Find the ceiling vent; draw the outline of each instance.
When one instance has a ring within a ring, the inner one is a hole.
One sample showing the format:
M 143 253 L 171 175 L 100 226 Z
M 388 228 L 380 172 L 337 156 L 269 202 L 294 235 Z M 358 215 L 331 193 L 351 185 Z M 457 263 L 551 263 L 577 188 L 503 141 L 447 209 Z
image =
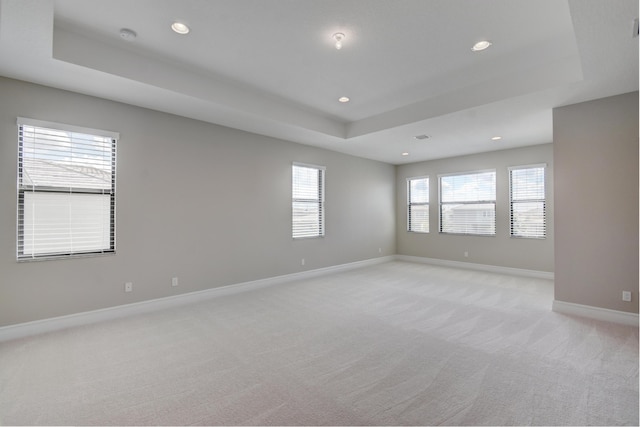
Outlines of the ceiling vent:
M 414 139 L 419 140 L 425 140 L 431 137 L 427 136 L 429 135 L 424 134 L 415 136 L 414 135 Z

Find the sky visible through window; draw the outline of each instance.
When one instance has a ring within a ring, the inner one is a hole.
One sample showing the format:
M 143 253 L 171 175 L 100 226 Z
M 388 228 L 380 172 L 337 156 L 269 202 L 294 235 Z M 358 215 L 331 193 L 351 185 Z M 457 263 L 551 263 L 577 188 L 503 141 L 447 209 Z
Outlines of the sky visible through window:
M 472 201 L 495 200 L 496 196 L 496 176 L 495 171 L 486 172 L 447 176 L 442 176 L 440 181 L 441 187 L 441 196 L 442 202 L 463 202 Z
M 440 232 L 445 233 L 475 235 L 495 235 L 496 172 L 495 170 L 484 172 L 473 172 L 454 175 L 445 175 L 440 177 Z

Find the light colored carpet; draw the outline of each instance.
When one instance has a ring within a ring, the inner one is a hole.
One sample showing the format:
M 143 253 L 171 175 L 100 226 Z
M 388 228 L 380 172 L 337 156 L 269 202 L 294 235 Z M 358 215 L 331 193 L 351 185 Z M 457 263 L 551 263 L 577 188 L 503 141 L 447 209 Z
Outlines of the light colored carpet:
M 602 425 L 638 425 L 638 328 L 564 316 L 550 311 L 553 289 L 550 281 L 392 261 L 385 264 L 226 296 L 178 308 L 16 340 L 0 344 L 0 423 L 11 425 L 189 425 Z

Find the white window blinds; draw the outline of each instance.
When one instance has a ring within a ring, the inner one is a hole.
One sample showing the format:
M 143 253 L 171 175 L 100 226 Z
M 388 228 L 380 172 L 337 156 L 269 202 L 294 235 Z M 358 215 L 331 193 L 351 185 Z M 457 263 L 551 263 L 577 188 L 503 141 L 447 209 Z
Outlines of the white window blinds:
M 534 165 L 530 166 L 514 167 L 509 169 L 510 207 L 510 233 L 513 237 L 536 238 L 546 238 L 546 207 L 545 184 L 545 165 Z
M 407 180 L 407 198 L 408 202 L 407 213 L 407 230 L 411 232 L 416 232 L 429 233 L 429 177 L 422 177 L 420 178 L 411 178 Z
M 324 226 L 324 182 L 325 168 L 320 166 L 307 165 L 301 164 L 293 164 L 292 169 L 292 238 L 302 238 L 319 237 L 324 236 L 325 231 Z
M 440 184 L 440 232 L 445 233 L 492 236 L 496 234 L 496 171 L 492 170 L 459 174 L 443 175 L 439 176 Z
M 18 173 L 17 256 L 19 260 L 42 258 L 66 257 L 87 254 L 111 253 L 115 251 L 115 170 L 117 134 L 105 131 L 97 131 L 28 119 L 18 118 Z

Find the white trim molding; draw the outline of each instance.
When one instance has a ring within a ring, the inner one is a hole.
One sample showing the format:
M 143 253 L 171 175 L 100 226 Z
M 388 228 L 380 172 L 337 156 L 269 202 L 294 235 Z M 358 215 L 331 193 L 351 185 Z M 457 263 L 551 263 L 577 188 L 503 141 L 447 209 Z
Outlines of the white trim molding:
M 119 132 L 89 128 L 80 126 L 33 119 L 21 117 L 17 117 L 16 121 L 18 125 L 25 125 L 59 130 L 67 132 L 74 132 L 101 136 L 119 140 L 120 136 Z
M 396 255 L 396 260 L 401 261 L 421 263 L 456 268 L 475 270 L 495 273 L 550 280 L 554 280 L 554 273 L 550 272 L 515 268 L 472 263 L 422 257 L 403 255 Z
M 0 342 L 6 341 L 59 330 L 74 327 L 146 313 L 179 306 L 218 297 L 289 282 L 296 280 L 306 279 L 383 263 L 395 260 L 395 256 L 385 256 L 376 258 L 312 270 L 235 284 L 167 297 L 123 305 L 41 320 L 0 327 Z
M 611 322 L 625 325 L 639 327 L 639 315 L 636 313 L 632 313 L 590 306 L 555 300 L 553 300 L 552 310 L 558 313 L 588 318 L 598 320 Z

